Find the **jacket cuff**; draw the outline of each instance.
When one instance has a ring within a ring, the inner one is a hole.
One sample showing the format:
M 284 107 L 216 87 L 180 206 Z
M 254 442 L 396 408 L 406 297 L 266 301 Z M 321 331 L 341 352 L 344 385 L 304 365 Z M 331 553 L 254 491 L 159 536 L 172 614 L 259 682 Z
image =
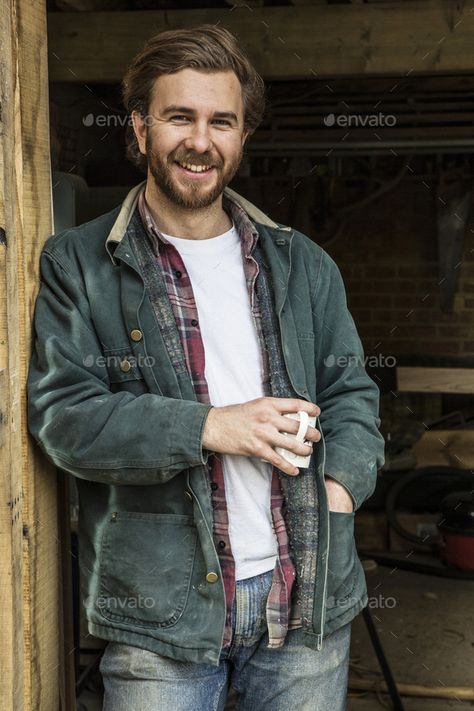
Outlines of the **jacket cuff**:
M 182 452 L 187 460 L 188 459 L 190 466 L 197 466 L 206 463 L 208 457 L 207 450 L 203 450 L 202 443 L 204 428 L 207 417 L 212 405 L 205 403 L 200 403 L 193 401 L 181 400 L 180 406 L 177 410 L 177 415 L 174 423 L 173 430 L 181 440 L 180 453 L 177 455 L 179 459 Z

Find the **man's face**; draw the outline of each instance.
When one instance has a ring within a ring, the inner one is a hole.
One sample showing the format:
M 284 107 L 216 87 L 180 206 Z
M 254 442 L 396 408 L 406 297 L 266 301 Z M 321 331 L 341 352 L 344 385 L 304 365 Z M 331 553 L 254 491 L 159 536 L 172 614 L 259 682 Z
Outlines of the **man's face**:
M 147 156 L 149 170 L 158 188 L 170 201 L 178 206 L 190 209 L 206 207 L 215 202 L 236 173 L 242 158 L 243 147 L 247 134 L 243 129 L 244 111 L 240 82 L 232 71 L 205 73 L 191 69 L 186 69 L 174 74 L 161 76 L 156 81 L 145 123 L 134 116 L 134 125 L 141 152 Z

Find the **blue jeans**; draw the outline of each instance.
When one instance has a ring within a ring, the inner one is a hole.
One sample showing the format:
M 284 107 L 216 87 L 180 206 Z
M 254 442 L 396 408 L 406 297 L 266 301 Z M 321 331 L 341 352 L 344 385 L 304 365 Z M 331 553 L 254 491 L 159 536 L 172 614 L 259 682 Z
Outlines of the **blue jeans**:
M 100 666 L 105 688 L 103 711 L 224 711 L 229 684 L 237 691 L 237 711 L 287 711 L 292 708 L 302 711 L 345 711 L 346 703 L 351 622 L 325 638 L 320 652 L 303 646 L 301 629 L 289 630 L 283 648 L 267 649 L 266 615 L 265 606 L 272 579 L 273 570 L 260 575 L 237 582 L 233 611 L 233 637 L 231 646 L 222 652 L 219 666 L 176 661 L 143 649 L 110 641 L 105 651 Z

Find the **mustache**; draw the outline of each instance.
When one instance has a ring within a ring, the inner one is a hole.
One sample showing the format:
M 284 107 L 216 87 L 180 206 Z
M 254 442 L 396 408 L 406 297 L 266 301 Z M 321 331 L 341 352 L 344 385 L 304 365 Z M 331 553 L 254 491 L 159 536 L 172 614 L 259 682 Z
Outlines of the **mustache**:
M 186 163 L 198 165 L 203 165 L 208 167 L 212 166 L 217 167 L 221 167 L 221 161 L 218 159 L 214 159 L 211 157 L 203 154 L 199 155 L 189 155 L 181 156 L 177 155 L 172 159 L 181 163 Z

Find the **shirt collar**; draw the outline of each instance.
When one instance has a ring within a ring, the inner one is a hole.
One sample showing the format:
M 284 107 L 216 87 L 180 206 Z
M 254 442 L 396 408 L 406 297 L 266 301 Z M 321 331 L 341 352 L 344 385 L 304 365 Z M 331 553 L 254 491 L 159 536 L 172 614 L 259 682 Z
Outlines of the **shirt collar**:
M 260 224 L 270 228 L 287 232 L 293 231 L 291 227 L 280 225 L 272 220 L 257 207 L 236 192 L 227 187 L 224 191 L 224 200 L 228 200 L 233 206 L 229 207 L 234 221 L 239 232 L 240 219 L 248 221 L 248 228 L 257 231 L 255 224 Z M 113 263 L 117 263 L 113 255 L 115 248 L 121 241 L 136 210 L 140 195 L 144 192 L 146 185 L 146 179 L 130 190 L 122 204 L 116 219 L 106 239 L 105 246 L 110 258 Z M 237 208 L 244 214 L 234 214 L 234 205 L 237 213 Z M 246 253 L 250 252 L 246 243 Z
M 252 253 L 258 238 L 258 232 L 255 226 L 241 206 L 230 197 L 224 194 L 223 199 L 223 207 L 230 217 L 241 240 L 244 254 L 247 258 Z M 143 224 L 150 239 L 155 253 L 158 253 L 160 244 L 170 244 L 158 227 L 149 207 L 145 197 L 144 189 L 139 195 L 137 205 Z

